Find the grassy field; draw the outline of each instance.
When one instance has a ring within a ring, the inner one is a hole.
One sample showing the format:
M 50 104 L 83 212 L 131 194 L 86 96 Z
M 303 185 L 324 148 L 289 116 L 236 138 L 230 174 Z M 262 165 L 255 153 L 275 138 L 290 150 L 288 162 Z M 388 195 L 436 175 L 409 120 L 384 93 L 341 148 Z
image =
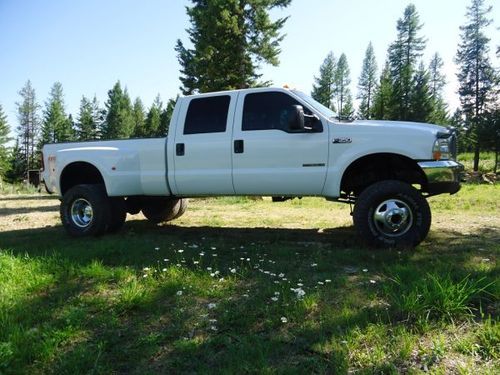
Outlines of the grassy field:
M 495 160 L 495 152 L 480 152 L 479 168 L 479 172 L 484 173 L 494 172 Z M 473 167 L 474 153 L 460 153 L 458 156 L 458 161 L 464 165 L 466 171 L 472 171 Z
M 153 373 L 417 373 L 427 371 L 438 374 L 458 373 L 493 374 L 500 370 L 499 285 L 498 257 L 500 249 L 500 185 L 466 185 L 458 195 L 432 197 L 433 223 L 428 239 L 413 251 L 373 250 L 364 247 L 353 230 L 348 206 L 311 198 L 280 203 L 235 198 L 192 200 L 186 214 L 171 225 L 152 226 L 140 215 L 130 216 L 122 232 L 97 238 L 70 239 L 59 224 L 58 200 L 44 195 L 0 195 L 0 374 Z

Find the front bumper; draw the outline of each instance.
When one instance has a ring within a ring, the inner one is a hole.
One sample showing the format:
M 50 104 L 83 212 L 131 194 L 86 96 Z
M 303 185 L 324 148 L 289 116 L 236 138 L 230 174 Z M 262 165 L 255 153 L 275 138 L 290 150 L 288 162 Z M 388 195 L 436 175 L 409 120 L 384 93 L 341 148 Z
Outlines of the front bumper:
M 427 185 L 422 189 L 430 195 L 435 195 L 445 193 L 454 194 L 460 190 L 460 183 L 464 169 L 463 165 L 457 162 L 450 160 L 445 160 L 441 161 L 427 161 L 419 162 L 418 164 L 424 173 L 427 179 Z

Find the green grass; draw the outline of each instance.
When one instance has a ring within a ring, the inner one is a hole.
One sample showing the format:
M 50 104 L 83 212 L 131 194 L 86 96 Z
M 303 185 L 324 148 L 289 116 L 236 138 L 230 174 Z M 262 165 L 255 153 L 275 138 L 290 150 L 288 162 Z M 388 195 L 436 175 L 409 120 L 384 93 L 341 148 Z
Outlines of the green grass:
M 458 195 L 432 197 L 433 225 L 429 238 L 413 251 L 373 250 L 363 247 L 350 224 L 349 207 L 310 198 L 279 203 L 241 198 L 205 199 L 191 202 L 186 214 L 172 225 L 152 226 L 139 215 L 130 217 L 121 233 L 96 238 L 68 239 L 58 221 L 57 200 L 30 196 L 0 197 L 0 374 L 149 373 L 358 373 L 495 373 L 500 367 L 498 257 L 500 246 L 499 186 L 467 185 Z
M 486 173 L 493 172 L 495 164 L 495 156 L 494 152 L 480 152 L 479 169 L 480 173 Z M 457 160 L 464 165 L 466 171 L 472 171 L 473 167 L 474 153 L 459 153 Z

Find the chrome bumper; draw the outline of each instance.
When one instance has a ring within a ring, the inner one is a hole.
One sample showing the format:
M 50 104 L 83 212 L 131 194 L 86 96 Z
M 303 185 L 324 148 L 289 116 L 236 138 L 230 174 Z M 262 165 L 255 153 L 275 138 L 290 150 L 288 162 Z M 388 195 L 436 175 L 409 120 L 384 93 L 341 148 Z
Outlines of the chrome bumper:
M 457 162 L 450 160 L 445 160 L 441 161 L 429 161 L 419 162 L 418 164 L 424 173 L 427 179 L 427 186 L 423 187 L 425 191 L 432 195 L 447 193 L 454 194 L 460 190 L 460 183 L 464 169 L 463 165 Z

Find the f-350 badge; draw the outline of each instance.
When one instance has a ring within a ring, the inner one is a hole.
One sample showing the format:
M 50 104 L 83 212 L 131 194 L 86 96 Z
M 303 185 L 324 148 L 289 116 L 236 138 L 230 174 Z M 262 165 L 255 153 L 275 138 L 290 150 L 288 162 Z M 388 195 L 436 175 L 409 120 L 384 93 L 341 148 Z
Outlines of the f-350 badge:
M 344 144 L 348 143 L 352 143 L 352 138 L 348 137 L 338 137 L 340 138 L 335 138 L 333 139 L 333 143 Z

